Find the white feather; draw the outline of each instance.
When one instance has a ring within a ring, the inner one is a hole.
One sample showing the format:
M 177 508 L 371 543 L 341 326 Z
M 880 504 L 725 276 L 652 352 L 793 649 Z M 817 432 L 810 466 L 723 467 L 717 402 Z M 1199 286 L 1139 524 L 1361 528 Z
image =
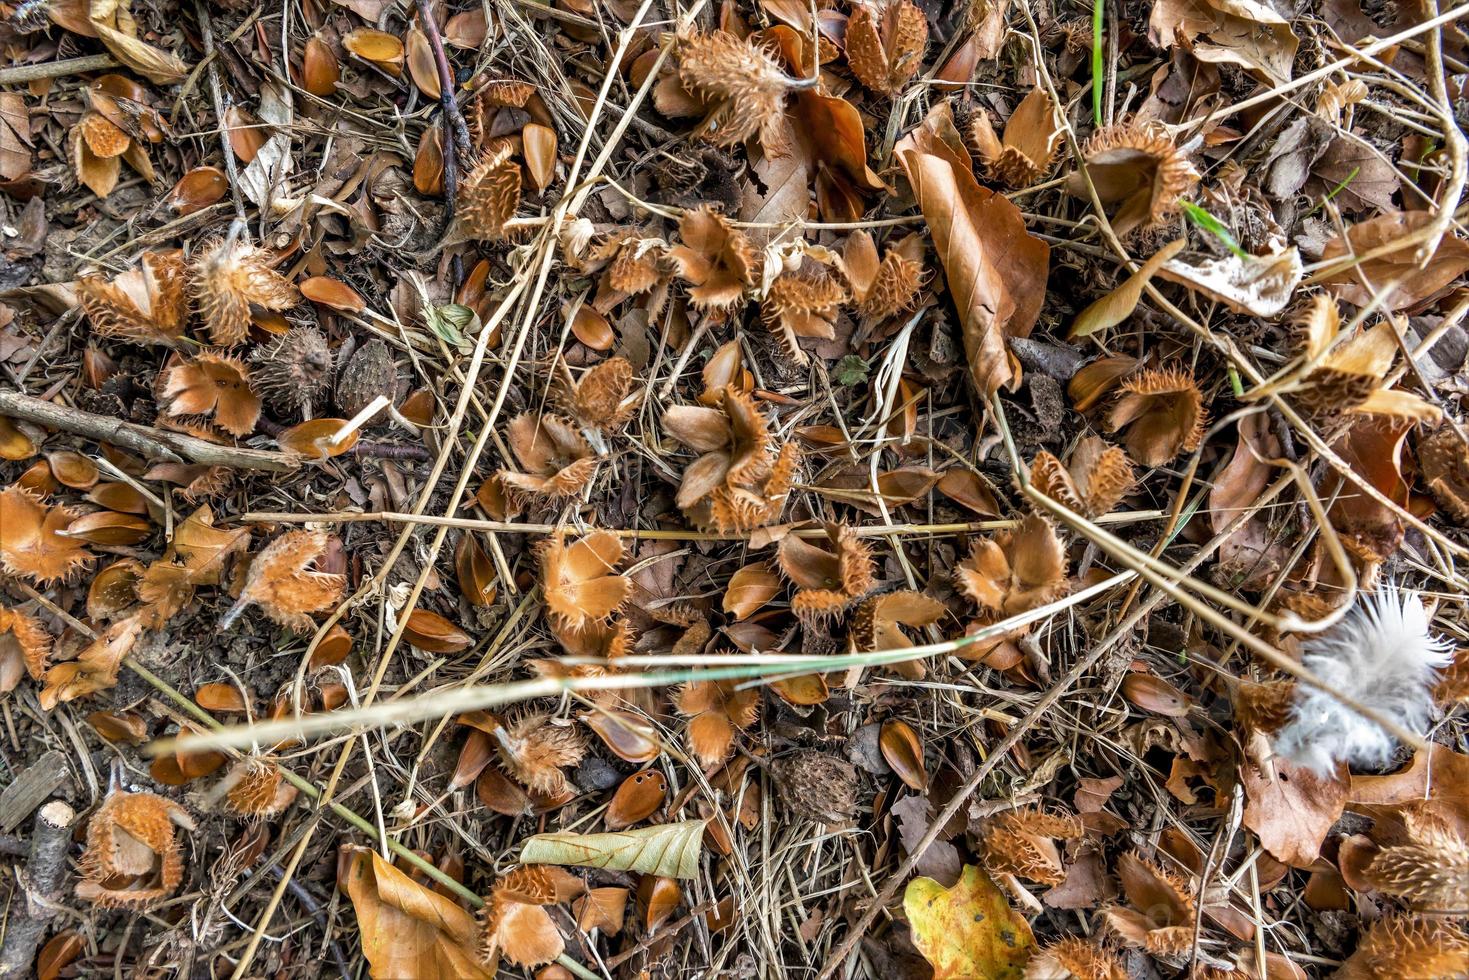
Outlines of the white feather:
M 1355 609 L 1330 631 L 1303 644 L 1303 664 L 1327 686 L 1417 732 L 1425 732 L 1436 714 L 1431 692 L 1439 669 L 1451 664 L 1453 644 L 1430 636 L 1427 614 L 1418 593 L 1385 589 L 1362 597 Z M 1397 741 L 1383 728 L 1349 708 L 1327 692 L 1298 683 L 1291 721 L 1276 734 L 1275 750 L 1297 764 L 1326 774 L 1343 761 L 1362 766 L 1381 766 L 1390 761 Z

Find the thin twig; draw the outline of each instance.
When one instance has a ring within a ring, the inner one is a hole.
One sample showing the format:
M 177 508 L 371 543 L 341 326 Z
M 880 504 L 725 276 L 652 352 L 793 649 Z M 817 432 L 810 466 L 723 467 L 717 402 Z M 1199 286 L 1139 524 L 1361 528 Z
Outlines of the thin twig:
M 199 21 L 201 37 L 204 46 L 213 107 L 215 111 L 225 170 L 234 203 L 237 220 L 243 224 L 246 220 L 245 202 L 240 187 L 238 170 L 230 140 L 218 70 L 218 61 L 212 31 L 212 23 L 206 4 L 201 0 L 196 0 L 195 7 Z

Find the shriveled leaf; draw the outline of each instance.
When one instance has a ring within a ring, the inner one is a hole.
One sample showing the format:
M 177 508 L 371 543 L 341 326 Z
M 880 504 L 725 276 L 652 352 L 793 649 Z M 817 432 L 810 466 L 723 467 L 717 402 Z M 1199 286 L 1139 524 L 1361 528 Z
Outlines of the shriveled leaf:
M 1125 281 L 1105 296 L 1095 301 L 1082 311 L 1074 322 L 1068 335 L 1071 338 L 1086 336 L 1121 323 L 1133 313 L 1142 295 L 1143 289 L 1164 264 L 1175 256 L 1186 245 L 1186 239 L 1180 238 L 1169 242 L 1150 257 Z
M 551 864 L 593 867 L 675 878 L 692 878 L 697 875 L 702 848 L 705 824 L 701 819 L 608 833 L 586 834 L 564 833 L 540 834 L 526 840 L 520 859 L 525 864 Z
M 1026 230 L 1020 210 L 1004 197 L 980 186 L 974 178 L 970 159 L 956 130 L 947 102 L 935 108 L 921 126 L 898 143 L 896 151 L 931 233 L 933 244 L 944 267 L 950 295 L 960 319 L 965 355 L 973 383 L 986 398 L 1002 387 L 1018 383 L 1018 369 L 1007 347 L 1008 338 L 1028 336 L 1038 317 L 1044 300 L 1049 266 L 1049 245 Z
M 1348 227 L 1345 240 L 1337 237 L 1327 244 L 1322 254 L 1323 261 L 1342 260 L 1386 249 L 1385 253 L 1349 265 L 1344 260 L 1340 269 L 1328 271 L 1322 282 L 1332 284 L 1337 295 L 1356 306 L 1363 307 L 1372 301 L 1374 291 L 1396 282 L 1396 287 L 1382 304 L 1382 309 L 1396 311 L 1412 307 L 1439 293 L 1469 268 L 1469 241 L 1452 233 L 1445 235 L 1427 263 L 1420 264 L 1416 253 L 1420 243 L 1413 243 L 1409 237 L 1433 221 L 1433 215 L 1425 210 L 1385 214 Z M 1373 291 L 1361 284 L 1364 280 L 1374 286 Z
M 472 915 L 444 896 L 417 883 L 382 859 L 373 849 L 354 848 L 344 883 L 357 915 L 363 956 L 368 960 L 371 976 L 383 980 L 440 980 L 449 976 L 468 980 L 492 980 L 495 974 L 481 964 L 476 952 L 478 928 Z
M 89 15 L 90 23 L 97 36 L 113 55 L 125 65 L 159 85 L 169 85 L 181 81 L 188 73 L 188 66 L 176 56 L 144 42 L 137 37 L 137 26 L 125 0 L 91 0 Z
M 955 887 L 946 889 L 931 878 L 919 877 L 909 882 L 904 895 L 904 909 L 912 930 L 914 943 L 933 968 L 935 980 L 1019 980 L 1033 951 L 1034 937 L 1026 920 L 1012 909 L 1001 891 L 978 866 L 967 865 Z
M 1225 304 L 1235 311 L 1261 317 L 1271 317 L 1282 311 L 1290 301 L 1304 274 L 1299 251 L 1293 247 L 1285 247 L 1270 255 L 1241 257 L 1230 255 L 1193 264 L 1174 259 L 1167 262 L 1157 271 L 1162 277 L 1189 287 Z

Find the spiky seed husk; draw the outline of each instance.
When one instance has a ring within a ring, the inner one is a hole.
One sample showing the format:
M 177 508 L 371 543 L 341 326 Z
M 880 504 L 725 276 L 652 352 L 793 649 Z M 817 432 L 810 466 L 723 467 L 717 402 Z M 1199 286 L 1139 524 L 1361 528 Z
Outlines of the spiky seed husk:
M 1333 980 L 1385 980 L 1389 978 L 1464 977 L 1469 959 L 1469 934 L 1461 925 L 1442 919 L 1423 916 L 1389 916 L 1374 923 L 1363 933 L 1356 950 L 1333 976 Z
M 504 237 L 506 223 L 514 216 L 521 197 L 521 167 L 511 156 L 511 146 L 506 140 L 494 140 L 479 162 L 466 177 L 459 191 L 458 217 L 465 234 L 473 240 L 495 241 Z
M 1118 234 L 1163 223 L 1176 211 L 1179 202 L 1197 183 L 1200 175 L 1177 144 L 1160 126 L 1126 123 L 1102 128 L 1095 132 L 1082 148 L 1092 183 L 1104 204 L 1121 204 L 1111 221 Z M 1087 196 L 1086 180 L 1076 173 L 1068 180 L 1067 191 L 1075 196 Z
M 509 773 L 533 793 L 553 798 L 575 790 L 561 768 L 578 765 L 586 753 L 586 741 L 579 728 L 573 726 L 553 724 L 550 714 L 535 712 L 521 714 L 509 719 L 494 730 L 498 754 Z
M 854 4 L 847 26 L 846 49 L 848 64 L 854 75 L 868 88 L 883 95 L 891 95 L 899 91 L 921 68 L 923 52 L 928 38 L 928 19 L 912 0 L 873 0 Z
M 831 339 L 835 336 L 834 320 L 840 305 L 849 299 L 848 290 L 833 277 L 826 275 L 807 275 L 799 273 L 784 273 L 775 279 L 762 303 L 762 320 L 798 364 L 807 364 L 808 357 L 798 344 L 799 338 Z
M 1128 974 L 1120 959 L 1111 950 L 1078 937 L 1064 937 L 1038 951 L 1026 967 L 1025 980 L 1127 980 Z
M 394 404 L 398 401 L 400 382 L 398 372 L 389 347 L 381 339 L 372 339 L 352 353 L 339 372 L 334 395 L 338 409 L 348 418 L 354 416 L 380 395 L 387 395 Z M 386 424 L 380 415 L 376 424 Z
M 1193 452 L 1201 444 L 1207 420 L 1202 394 L 1192 375 L 1184 369 L 1175 368 L 1145 370 L 1123 382 L 1121 395 L 1108 416 L 1107 425 L 1109 431 L 1127 430 L 1123 440 L 1131 456 L 1147 466 L 1161 466 L 1185 452 Z
M 1424 483 L 1439 505 L 1461 524 L 1469 524 L 1469 450 L 1452 426 L 1444 425 L 1419 443 L 1419 463 Z
M 182 337 L 187 313 L 185 289 L 185 266 L 181 251 L 174 250 L 165 252 L 146 252 L 142 257 L 140 266 L 126 272 L 109 282 L 97 276 L 83 276 L 76 286 L 78 302 L 91 323 L 94 331 L 100 335 L 133 343 L 172 345 Z
M 835 824 L 850 820 L 856 811 L 859 776 L 854 766 L 846 760 L 830 753 L 811 750 L 802 750 L 775 760 L 771 767 L 782 802 L 795 813 L 821 823 Z
M 783 143 L 781 128 L 789 80 L 771 51 L 753 39 L 742 39 L 726 31 L 717 30 L 707 33 L 690 33 L 678 42 L 679 78 L 684 87 L 708 103 L 709 112 L 695 133 L 718 146 L 737 146 L 752 136 L 758 136 L 767 153 L 777 152 Z
M 276 312 L 295 305 L 301 296 L 295 286 L 271 268 L 268 253 L 244 241 L 224 239 L 201 250 L 189 267 L 190 285 L 198 310 L 206 325 L 212 341 L 222 346 L 231 346 L 241 343 L 248 337 L 251 304 Z
M 301 326 L 292 328 L 275 342 L 257 348 L 251 355 L 253 386 L 268 403 L 279 410 L 293 413 L 324 401 L 330 388 L 334 372 L 334 357 L 324 334 L 314 326 Z
M 118 791 L 111 793 L 87 823 L 86 848 L 79 864 L 83 880 L 76 887 L 77 896 L 101 907 L 144 907 L 173 893 L 183 878 L 183 856 L 176 834 L 178 828 L 193 830 L 195 821 L 179 804 L 151 793 L 130 793 Z

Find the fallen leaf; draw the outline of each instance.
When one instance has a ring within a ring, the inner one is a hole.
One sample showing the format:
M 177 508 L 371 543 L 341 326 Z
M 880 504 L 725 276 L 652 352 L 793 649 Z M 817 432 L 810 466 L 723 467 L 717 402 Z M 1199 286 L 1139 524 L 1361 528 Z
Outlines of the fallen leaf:
M 913 933 L 914 944 L 933 968 L 933 980 L 1019 980 L 1036 943 L 1028 923 L 1010 907 L 1004 895 L 978 866 L 965 866 L 956 886 L 947 890 L 931 878 L 917 877 L 908 884 L 904 896 L 904 909 Z
M 113 55 L 125 65 L 159 85 L 169 85 L 183 80 L 188 73 L 188 66 L 176 56 L 144 42 L 137 37 L 137 25 L 125 0 L 90 0 L 89 20 L 97 36 Z
M 776 596 L 781 588 L 780 578 L 763 562 L 757 562 L 745 566 L 736 571 L 729 581 L 722 602 L 723 611 L 733 616 L 736 621 L 746 619 Z
M 1026 231 L 1021 211 L 1005 198 L 977 184 L 947 103 L 938 105 L 919 128 L 899 142 L 895 151 L 908 177 L 947 276 L 949 291 L 960 318 L 965 351 L 972 381 L 985 398 L 1004 386 L 1018 384 L 1018 371 L 1005 342 L 1012 336 L 1028 336 L 1038 317 L 1045 295 L 1049 266 L 1049 245 Z
M 1294 247 L 1283 247 L 1272 254 L 1242 258 L 1233 254 L 1196 263 L 1188 263 L 1175 259 L 1166 262 L 1157 272 L 1161 277 L 1186 286 L 1224 303 L 1235 311 L 1262 317 L 1271 317 L 1281 312 L 1289 303 L 1304 274 L 1299 251 Z
M 1256 0 L 1164 0 L 1153 6 L 1149 22 L 1149 39 L 1158 46 L 1168 48 L 1177 43 L 1187 45 L 1194 57 L 1203 62 L 1233 64 L 1260 72 L 1273 82 L 1288 82 L 1299 42 L 1286 19 L 1264 3 Z
M 1323 262 L 1385 250 L 1384 254 L 1353 263 L 1323 277 L 1320 282 L 1333 285 L 1336 295 L 1358 307 L 1366 306 L 1376 293 L 1396 280 L 1396 288 L 1378 308 L 1391 311 L 1407 309 L 1436 296 L 1469 268 L 1469 241 L 1451 233 L 1444 236 L 1428 262 L 1420 265 L 1416 256 L 1418 244 L 1397 244 L 1433 222 L 1433 215 L 1425 210 L 1384 214 L 1350 226 L 1344 240 L 1338 236 L 1327 243 L 1322 254 Z M 1361 283 L 1362 278 L 1372 285 L 1371 290 Z
M 476 951 L 479 930 L 473 917 L 448 898 L 419 884 L 382 859 L 373 849 L 352 847 L 344 886 L 354 905 L 361 936 L 361 949 L 370 966 L 370 975 L 381 980 L 441 980 L 450 976 L 464 980 L 491 980 L 496 975 L 481 964 Z
M 1256 833 L 1262 846 L 1275 858 L 1294 867 L 1309 867 L 1318 857 L 1327 833 L 1340 817 L 1349 796 L 1350 785 L 1344 765 L 1336 774 L 1321 776 L 1307 768 L 1294 766 L 1282 757 L 1275 757 L 1262 764 L 1257 762 L 1258 754 L 1251 750 L 1249 758 L 1241 761 L 1239 772 L 1246 799 L 1243 820 L 1245 826 Z
M 683 822 L 598 834 L 555 833 L 535 835 L 526 841 L 521 854 L 521 863 L 569 865 L 600 868 L 618 871 L 636 871 L 643 874 L 674 878 L 697 877 L 706 823 L 702 819 Z
M 1069 339 L 1085 336 L 1121 323 L 1133 313 L 1142 295 L 1143 289 L 1164 264 L 1175 256 L 1187 243 L 1184 237 L 1169 242 L 1152 255 L 1126 280 L 1105 296 L 1093 302 L 1077 316 L 1068 334 Z

